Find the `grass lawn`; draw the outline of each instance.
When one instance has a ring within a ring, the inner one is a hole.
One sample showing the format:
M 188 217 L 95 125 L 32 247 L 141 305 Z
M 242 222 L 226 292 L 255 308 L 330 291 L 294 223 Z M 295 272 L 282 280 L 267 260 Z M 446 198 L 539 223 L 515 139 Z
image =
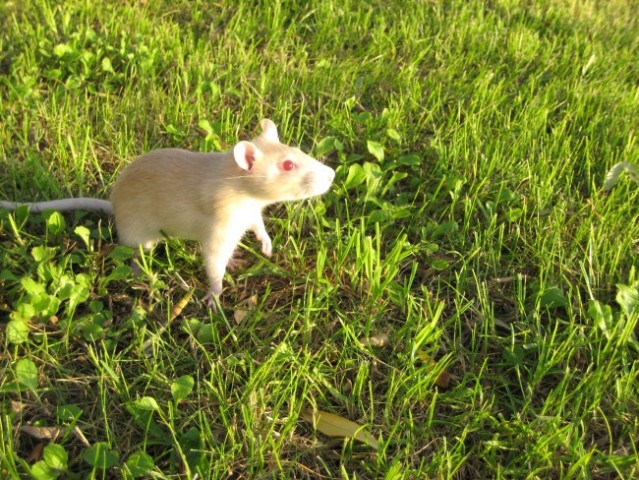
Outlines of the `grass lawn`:
M 273 258 L 265 258 L 251 233 L 242 242 L 244 266 L 226 276 L 220 314 L 205 308 L 206 277 L 197 244 L 172 238 L 156 248 L 136 277 L 129 266 L 132 250 L 118 245 L 111 218 L 95 212 L 29 214 L 27 207 L 0 211 L 0 478 L 327 479 L 638 478 L 639 400 L 639 5 L 633 0 L 353 1 L 64 1 L 31 0 L 0 2 L 0 200 L 32 201 L 77 196 L 107 197 L 116 176 L 131 159 L 154 148 L 178 147 L 201 151 L 225 150 L 257 133 L 260 118 L 274 119 L 283 141 L 300 146 L 337 170 L 334 188 L 321 198 L 268 208 L 266 224 L 275 245 Z M 343 438 L 327 435 L 321 418 L 353 422 L 362 429 Z M 604 190 L 607 172 L 622 161 L 627 169 Z

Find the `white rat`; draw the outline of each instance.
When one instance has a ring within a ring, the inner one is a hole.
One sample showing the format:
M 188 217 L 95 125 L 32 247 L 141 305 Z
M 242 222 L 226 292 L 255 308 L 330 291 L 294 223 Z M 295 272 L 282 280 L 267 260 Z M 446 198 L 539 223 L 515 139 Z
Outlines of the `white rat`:
M 251 141 L 239 141 L 232 150 L 221 153 L 200 153 L 177 149 L 159 149 L 143 155 L 126 167 L 116 180 L 109 201 L 90 198 L 74 198 L 25 204 L 35 213 L 48 209 L 64 211 L 79 209 L 98 210 L 113 214 L 120 242 L 129 246 L 150 249 L 166 235 L 201 242 L 210 288 L 207 297 L 212 307 L 222 291 L 222 282 L 226 267 L 238 243 L 249 228 L 261 242 L 263 255 L 271 256 L 272 242 L 265 228 L 261 212 L 265 206 L 282 201 L 299 200 L 324 193 L 330 188 L 335 174 L 334 170 L 305 154 L 299 149 L 280 143 L 276 125 L 271 120 L 265 119 L 261 121 L 262 133 Z M 20 203 L 0 201 L 0 208 L 15 209 Z

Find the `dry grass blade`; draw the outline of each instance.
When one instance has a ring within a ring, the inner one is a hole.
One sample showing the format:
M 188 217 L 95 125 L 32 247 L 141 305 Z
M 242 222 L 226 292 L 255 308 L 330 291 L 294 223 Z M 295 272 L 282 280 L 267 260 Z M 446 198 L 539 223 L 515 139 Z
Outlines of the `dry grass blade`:
M 169 323 L 173 322 L 181 313 L 191 299 L 195 290 L 191 288 L 180 300 L 173 308 L 170 315 L 169 319 Z
M 171 311 L 167 324 L 162 326 L 155 335 L 146 340 L 143 344 L 143 348 L 148 358 L 152 355 L 151 346 L 153 342 L 157 335 L 161 335 L 166 329 L 181 313 L 188 303 L 192 297 L 195 290 L 191 288 L 180 300 L 178 303 L 176 303 Z

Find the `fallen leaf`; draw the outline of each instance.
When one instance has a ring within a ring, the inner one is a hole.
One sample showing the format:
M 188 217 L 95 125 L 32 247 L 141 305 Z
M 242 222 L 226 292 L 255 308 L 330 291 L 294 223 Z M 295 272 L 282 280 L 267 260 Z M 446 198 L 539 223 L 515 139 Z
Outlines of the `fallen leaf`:
M 250 309 L 256 308 L 258 304 L 257 295 L 251 295 L 251 296 L 247 298 L 241 302 L 241 305 L 244 305 Z
M 41 442 L 35 445 L 30 453 L 25 460 L 26 460 L 27 463 L 34 463 L 42 459 L 43 450 L 44 450 L 45 443 Z
M 242 301 L 239 305 L 241 308 L 236 309 L 233 316 L 235 323 L 239 325 L 244 319 L 251 310 L 255 309 L 258 303 L 256 295 L 253 295 L 248 298 Z
M 236 309 L 233 316 L 235 323 L 239 325 L 244 319 L 248 313 L 248 310 L 240 309 Z
M 61 429 L 57 427 L 38 427 L 34 426 L 24 425 L 19 429 L 24 433 L 39 440 L 51 440 L 56 438 L 61 434 Z
M 449 388 L 450 376 L 446 371 L 441 371 L 437 378 L 435 382 L 437 386 L 444 388 Z M 423 352 L 418 352 L 418 358 L 427 365 L 431 367 L 435 368 L 437 364 L 429 355 Z
M 360 343 L 365 346 L 370 347 L 383 347 L 388 343 L 389 339 L 386 334 L 382 333 L 383 334 L 374 335 L 368 338 L 364 338 L 360 339 Z
M 319 411 L 314 412 L 308 409 L 300 413 L 303 419 L 315 425 L 318 431 L 328 436 L 335 437 L 346 437 L 353 438 L 372 447 L 377 450 L 379 448 L 379 444 L 375 437 L 361 426 L 356 423 L 335 414 Z
M 10 403 L 10 407 L 12 412 L 17 414 L 21 413 L 24 409 L 25 408 L 25 404 L 24 403 L 13 400 Z

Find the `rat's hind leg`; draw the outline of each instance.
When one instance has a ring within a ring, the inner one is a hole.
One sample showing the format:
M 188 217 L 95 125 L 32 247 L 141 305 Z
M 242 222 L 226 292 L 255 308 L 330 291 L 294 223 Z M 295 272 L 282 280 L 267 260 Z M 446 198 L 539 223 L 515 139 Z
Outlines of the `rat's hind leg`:
M 215 308 L 215 299 L 219 298 L 223 288 L 223 279 L 227 265 L 232 257 L 234 251 L 239 240 L 218 238 L 214 235 L 209 239 L 201 244 L 205 262 L 205 267 L 209 283 L 209 291 L 205 297 L 210 308 Z
M 248 264 L 248 260 L 243 258 L 242 251 L 236 248 L 233 253 L 227 264 L 227 271 L 234 272 L 240 268 L 244 267 Z

